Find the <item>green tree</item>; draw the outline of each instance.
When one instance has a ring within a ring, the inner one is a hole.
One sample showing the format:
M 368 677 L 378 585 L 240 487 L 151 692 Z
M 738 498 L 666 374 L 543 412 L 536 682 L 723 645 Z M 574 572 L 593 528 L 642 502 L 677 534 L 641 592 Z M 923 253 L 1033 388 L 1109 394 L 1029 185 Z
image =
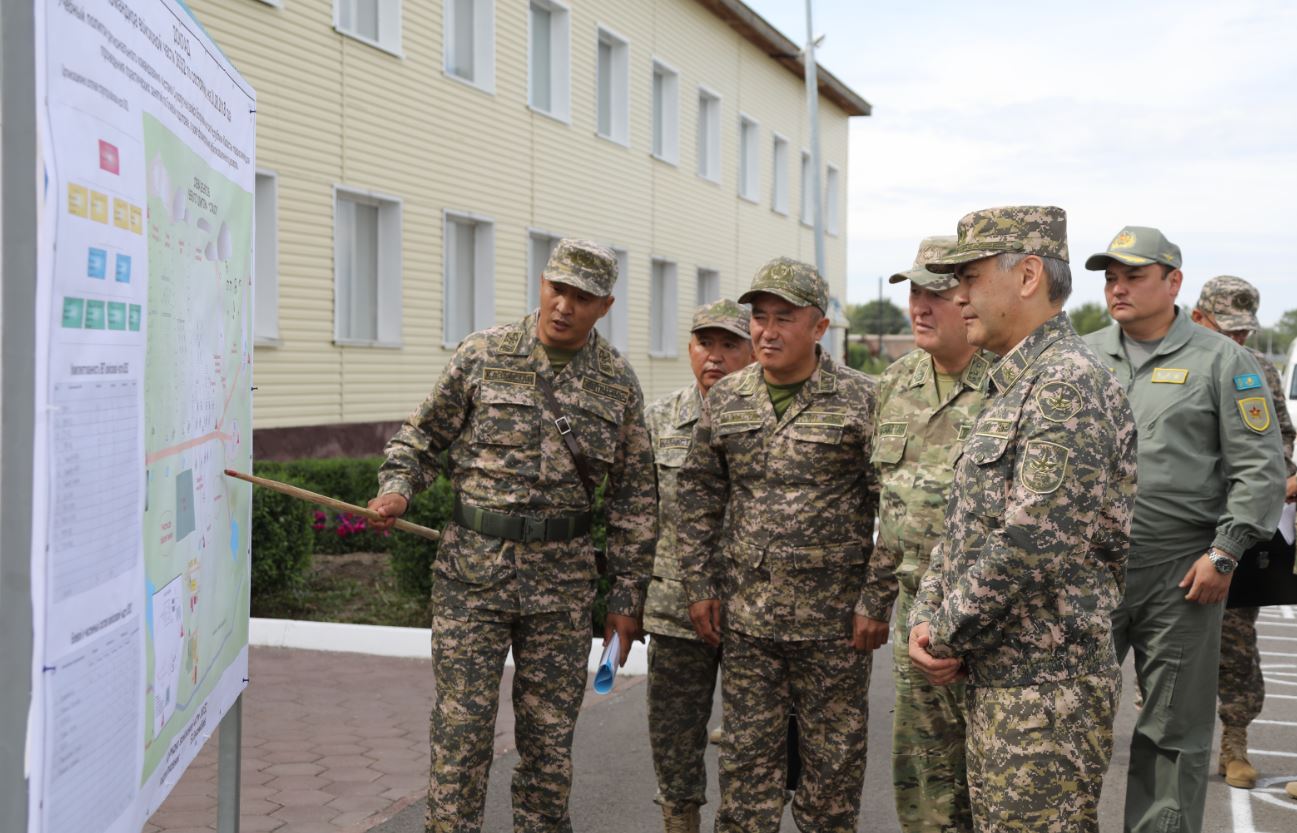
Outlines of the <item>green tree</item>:
M 1083 335 L 1099 330 L 1111 324 L 1112 321 L 1104 305 L 1094 302 L 1085 302 L 1068 313 L 1072 324 L 1077 333 Z
M 911 331 L 907 313 L 887 299 L 876 300 L 863 304 L 847 304 L 845 310 L 851 332 L 859 334 L 879 332 L 880 318 L 881 312 L 882 333 L 887 334 L 897 334 Z

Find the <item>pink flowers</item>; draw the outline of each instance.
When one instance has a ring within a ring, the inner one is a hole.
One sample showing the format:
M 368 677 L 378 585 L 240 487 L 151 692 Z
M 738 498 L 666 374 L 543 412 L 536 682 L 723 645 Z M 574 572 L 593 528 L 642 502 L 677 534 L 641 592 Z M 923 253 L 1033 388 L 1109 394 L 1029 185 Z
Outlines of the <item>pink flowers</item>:
M 318 532 L 326 530 L 332 521 L 334 530 L 340 538 L 346 538 L 354 534 L 362 534 L 368 530 L 366 519 L 362 516 L 345 513 L 337 514 L 332 517 L 324 511 L 316 510 L 314 516 L 313 529 Z M 389 534 L 391 530 L 382 530 L 377 533 L 385 537 Z

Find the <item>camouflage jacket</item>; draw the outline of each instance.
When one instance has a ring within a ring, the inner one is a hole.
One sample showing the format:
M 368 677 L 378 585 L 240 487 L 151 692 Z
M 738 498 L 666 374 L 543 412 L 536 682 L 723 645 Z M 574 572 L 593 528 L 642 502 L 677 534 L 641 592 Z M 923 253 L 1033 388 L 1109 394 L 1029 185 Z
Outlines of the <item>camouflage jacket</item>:
M 679 510 L 677 489 L 678 475 L 692 444 L 693 433 L 702 409 L 702 396 L 695 383 L 653 402 L 646 410 L 646 419 L 652 441 L 657 472 L 658 504 L 658 536 L 652 574 L 645 605 L 644 627 L 648 632 L 681 638 L 698 639 L 689 618 L 677 543 L 677 521 Z
M 1259 351 L 1249 347 L 1247 349 L 1261 368 L 1267 385 L 1271 393 L 1272 401 L 1284 451 L 1287 474 L 1290 477 L 1297 473 L 1297 465 L 1293 460 L 1294 444 L 1297 439 L 1297 431 L 1292 422 L 1288 412 L 1286 395 L 1281 375 L 1276 367 Z
M 1110 617 L 1122 599 L 1136 481 L 1136 427 L 1122 387 L 1075 334 L 1065 314 L 1059 313 L 1038 328 L 992 368 L 989 397 L 969 439 L 956 454 L 955 477 L 946 515 L 946 538 L 937 549 L 910 616 L 911 626 L 928 621 L 934 655 L 962 657 L 973 685 L 1002 686 L 1030 685 L 1116 669 Z
M 553 374 L 545 350 L 536 335 L 536 313 L 520 321 L 471 334 L 459 345 L 431 394 L 388 442 L 379 475 L 380 493 L 398 493 L 408 498 L 436 479 L 438 455 L 447 451 L 448 477 L 466 504 L 502 513 L 542 518 L 584 511 L 590 504 L 570 452 L 553 424 L 544 417 L 537 377 Z M 616 350 L 592 330 L 589 341 L 551 381 L 555 397 L 571 424 L 597 481 L 608 476 L 603 498 L 606 511 L 610 612 L 639 616 L 651 561 L 657 522 L 651 445 L 644 421 L 642 393 L 633 371 Z M 450 522 L 440 540 L 432 600 L 434 610 L 469 612 L 480 618 L 507 618 L 512 615 L 584 608 L 592 601 L 596 567 L 594 546 L 588 534 L 563 542 L 520 543 L 487 536 Z
M 880 581 L 869 565 L 877 492 L 873 469 L 869 464 L 875 405 L 874 383 L 860 372 L 842 367 L 822 353 L 818 365 L 781 417 L 777 419 L 758 363 L 718 380 L 707 396 L 679 482 L 678 543 L 688 601 L 721 598 L 720 587 L 725 587 L 725 626 L 756 637 L 791 641 L 834 639 L 850 636 L 853 612 L 868 613 L 863 606 L 869 588 Z
M 881 376 L 872 461 L 877 470 L 880 487 L 878 538 L 873 558 L 883 582 L 871 589 L 878 593 L 870 602 L 871 616 L 886 622 L 900 582 L 913 595 L 928 567 L 931 551 L 943 535 L 945 511 L 954 474 L 951 452 L 971 434 L 971 429 L 985 402 L 989 368 L 997 357 L 985 352 L 974 354 L 955 385 L 939 399 L 931 355 L 917 348 L 894 362 Z
M 1151 566 L 1217 547 L 1237 557 L 1254 544 L 1271 539 L 1278 525 L 1285 488 L 1281 441 L 1271 413 L 1272 401 L 1258 366 L 1247 351 L 1228 338 L 1192 322 L 1187 310 L 1179 309 L 1170 328 L 1150 358 L 1137 370 L 1130 364 L 1117 323 L 1084 338 L 1125 388 L 1139 427 L 1138 462 L 1141 489 L 1137 492 L 1130 558 L 1132 567 Z

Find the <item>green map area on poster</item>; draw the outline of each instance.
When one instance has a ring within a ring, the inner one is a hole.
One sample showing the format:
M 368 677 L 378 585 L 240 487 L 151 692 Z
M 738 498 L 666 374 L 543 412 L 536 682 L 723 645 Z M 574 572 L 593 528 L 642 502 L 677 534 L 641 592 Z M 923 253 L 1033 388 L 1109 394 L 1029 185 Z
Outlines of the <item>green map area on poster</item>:
M 181 730 L 211 732 L 214 726 L 189 725 L 196 712 L 247 642 L 249 585 L 249 532 L 239 522 L 248 516 L 252 490 L 223 476 L 224 469 L 251 470 L 251 303 L 253 196 L 215 171 L 174 134 L 145 113 L 143 129 L 148 198 L 146 235 L 149 255 L 144 430 L 147 493 L 144 520 L 144 556 L 147 581 L 147 680 L 144 781 L 150 777 Z

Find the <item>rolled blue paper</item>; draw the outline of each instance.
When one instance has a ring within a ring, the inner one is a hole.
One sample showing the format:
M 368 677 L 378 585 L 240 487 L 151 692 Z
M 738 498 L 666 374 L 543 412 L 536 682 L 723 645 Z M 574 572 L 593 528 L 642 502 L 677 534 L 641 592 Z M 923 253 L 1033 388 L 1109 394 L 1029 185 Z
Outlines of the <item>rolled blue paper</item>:
M 599 694 L 607 694 L 612 690 L 617 668 L 617 661 L 620 655 L 620 641 L 618 632 L 614 632 L 611 638 L 607 642 L 596 671 L 593 687 L 595 692 Z

